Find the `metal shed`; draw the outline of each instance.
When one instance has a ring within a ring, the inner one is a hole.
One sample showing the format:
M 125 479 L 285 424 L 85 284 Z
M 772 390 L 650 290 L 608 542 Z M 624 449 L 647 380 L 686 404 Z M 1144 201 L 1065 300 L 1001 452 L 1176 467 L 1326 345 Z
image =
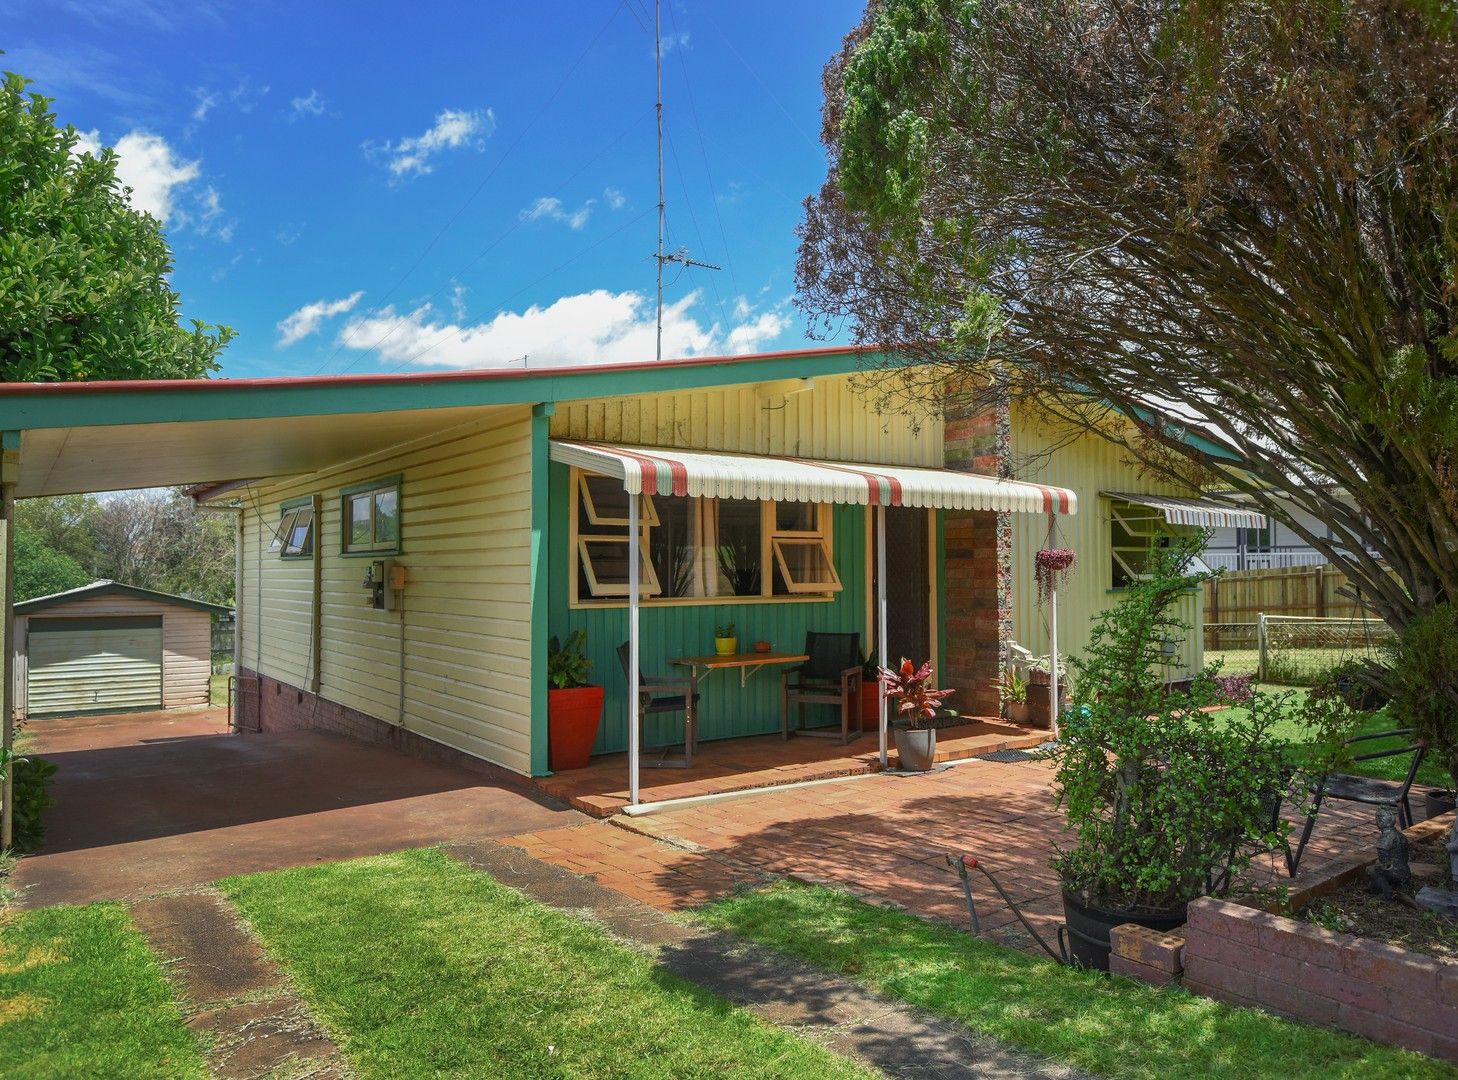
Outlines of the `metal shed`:
M 18 603 L 14 606 L 15 686 L 19 714 L 34 719 L 90 713 L 179 708 L 209 704 L 212 617 L 230 612 L 225 606 L 107 581 L 99 581 L 87 586 Z

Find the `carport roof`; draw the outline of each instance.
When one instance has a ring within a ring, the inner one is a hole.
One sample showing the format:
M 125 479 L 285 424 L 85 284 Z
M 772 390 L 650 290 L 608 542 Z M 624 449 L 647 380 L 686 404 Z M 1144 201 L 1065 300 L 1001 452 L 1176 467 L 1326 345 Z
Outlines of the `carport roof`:
M 0 384 L 0 432 L 18 497 L 182 484 L 203 484 L 306 472 L 472 421 L 500 408 L 840 374 L 886 362 L 886 353 L 868 349 L 835 348 L 641 363 L 552 368 L 251 379 Z
M 15 614 L 24 614 L 64 605 L 73 601 L 105 595 L 121 595 L 220 614 L 230 613 L 232 609 L 227 606 L 124 584 L 108 580 L 99 580 L 88 585 L 16 603 L 13 607 Z

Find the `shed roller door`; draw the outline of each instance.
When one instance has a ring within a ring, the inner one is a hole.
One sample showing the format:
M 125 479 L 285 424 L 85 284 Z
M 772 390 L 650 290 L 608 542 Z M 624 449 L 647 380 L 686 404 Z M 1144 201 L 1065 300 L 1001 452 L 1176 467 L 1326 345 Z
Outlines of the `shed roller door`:
M 161 617 L 66 619 L 31 619 L 28 631 L 27 713 L 32 716 L 161 707 L 163 635 Z

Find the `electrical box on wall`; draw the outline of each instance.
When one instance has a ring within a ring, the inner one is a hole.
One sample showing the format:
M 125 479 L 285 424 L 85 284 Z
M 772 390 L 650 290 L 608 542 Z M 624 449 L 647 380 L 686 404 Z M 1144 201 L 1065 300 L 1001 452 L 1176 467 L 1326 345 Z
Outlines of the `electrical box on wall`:
M 367 603 L 376 610 L 395 610 L 397 606 L 397 595 L 404 591 L 408 577 L 405 567 L 389 559 L 371 561 L 368 566 L 362 584 L 368 595 Z

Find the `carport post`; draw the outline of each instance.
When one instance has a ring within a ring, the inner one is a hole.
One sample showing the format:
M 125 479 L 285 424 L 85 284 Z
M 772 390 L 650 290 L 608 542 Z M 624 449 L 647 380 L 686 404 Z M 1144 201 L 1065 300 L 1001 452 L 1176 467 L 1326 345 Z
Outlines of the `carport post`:
M 0 851 L 9 850 L 13 844 L 12 796 L 13 792 L 13 763 L 10 759 L 13 748 L 15 699 L 14 683 L 13 600 L 14 574 L 14 522 L 15 510 L 14 483 L 0 480 L 0 517 L 3 521 L 3 534 L 0 539 L 3 586 L 3 608 L 0 612 L 0 646 L 3 650 L 3 662 L 0 666 L 0 677 L 4 677 L 0 690 L 0 745 L 0 762 L 3 766 L 3 780 L 0 784 Z M 5 457 L 11 454 L 10 436 L 15 433 L 5 432 Z
M 877 686 L 879 717 L 879 760 L 883 770 L 888 767 L 888 707 L 885 684 L 879 679 L 879 671 L 888 667 L 887 640 L 886 549 L 886 509 L 884 504 L 878 503 L 876 508 L 877 588 L 877 628 L 878 673 Z
M 639 712 L 640 708 L 639 613 L 640 589 L 639 496 L 630 493 L 628 514 L 629 528 L 629 599 L 628 608 L 629 620 L 628 709 L 629 781 L 630 806 L 639 804 L 640 735 Z

